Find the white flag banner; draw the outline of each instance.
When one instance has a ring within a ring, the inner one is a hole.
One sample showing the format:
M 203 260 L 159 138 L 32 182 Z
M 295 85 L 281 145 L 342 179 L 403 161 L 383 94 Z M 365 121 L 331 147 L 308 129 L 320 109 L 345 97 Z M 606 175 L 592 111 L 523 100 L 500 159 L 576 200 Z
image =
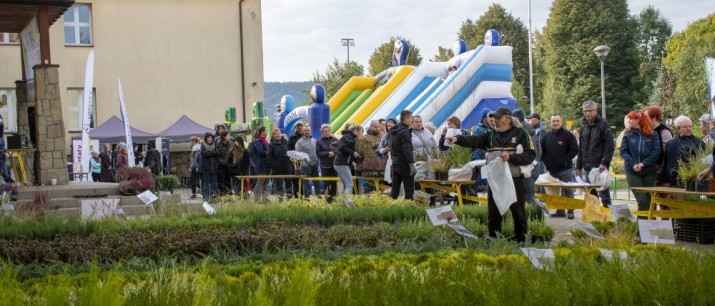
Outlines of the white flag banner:
M 715 105 L 712 104 L 715 102 L 715 58 L 705 58 L 705 65 L 707 78 L 708 90 L 708 104 L 710 108 L 712 115 L 715 115 Z
M 128 117 L 126 109 L 125 104 L 122 85 L 120 80 L 118 77 L 118 87 L 120 102 L 120 111 L 125 130 L 127 150 L 128 161 L 128 167 L 135 167 L 135 158 L 134 154 L 133 145 Z
M 91 113 L 92 115 L 93 103 L 94 99 L 93 94 L 94 61 L 94 50 L 91 50 L 88 56 L 86 64 L 85 76 L 82 111 L 82 132 L 81 143 L 79 144 L 77 160 L 80 165 L 80 171 L 83 173 L 91 172 L 90 163 L 90 148 L 92 145 L 89 133 L 90 133 Z M 86 177 L 89 181 L 89 176 Z

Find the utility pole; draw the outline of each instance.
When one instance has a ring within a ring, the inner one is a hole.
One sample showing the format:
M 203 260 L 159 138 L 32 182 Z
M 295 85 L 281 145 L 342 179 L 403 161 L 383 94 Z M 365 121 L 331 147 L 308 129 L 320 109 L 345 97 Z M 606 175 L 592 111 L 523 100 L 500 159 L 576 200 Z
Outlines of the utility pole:
M 347 48 L 347 59 L 346 63 L 348 63 L 350 62 L 349 55 L 349 51 L 350 47 L 354 47 L 355 46 L 354 41 L 354 39 L 350 38 L 341 38 L 342 46 L 346 46 Z

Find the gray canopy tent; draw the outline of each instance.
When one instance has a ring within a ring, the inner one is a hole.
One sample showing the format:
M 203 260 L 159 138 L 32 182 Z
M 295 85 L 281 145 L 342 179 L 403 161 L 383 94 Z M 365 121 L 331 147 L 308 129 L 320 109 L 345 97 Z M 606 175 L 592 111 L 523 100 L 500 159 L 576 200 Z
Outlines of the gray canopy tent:
M 121 142 L 125 142 L 126 140 L 124 125 L 123 121 L 115 116 L 113 116 L 99 126 L 91 130 L 90 131 L 90 139 L 98 139 L 101 144 L 107 143 L 114 144 Z M 149 140 L 158 138 L 158 135 L 145 132 L 134 128 L 130 126 L 130 129 L 133 143 L 144 144 L 148 143 Z
M 205 127 L 199 124 L 192 120 L 186 115 L 182 115 L 175 123 L 165 130 L 159 133 L 159 135 L 166 139 L 169 138 L 171 143 L 188 142 L 192 136 L 196 136 L 202 139 L 206 133 L 214 133 L 213 129 Z

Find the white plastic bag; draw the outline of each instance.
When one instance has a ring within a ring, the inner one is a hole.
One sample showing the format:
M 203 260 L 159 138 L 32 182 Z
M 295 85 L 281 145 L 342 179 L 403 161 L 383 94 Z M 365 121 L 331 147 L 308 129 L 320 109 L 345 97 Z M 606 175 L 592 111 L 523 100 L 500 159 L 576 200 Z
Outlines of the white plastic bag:
M 611 181 L 612 183 L 613 178 L 607 170 L 600 172 L 598 167 L 594 167 L 588 174 L 589 182 L 596 185 L 601 185 L 601 187 L 596 189 L 598 191 L 602 191 L 610 187 Z
M 530 178 L 533 169 L 537 163 L 536 159 L 533 162 L 528 165 L 523 166 L 519 166 L 520 170 L 524 177 L 525 178 Z M 519 144 L 516 149 L 516 153 L 519 154 L 523 153 L 523 145 Z
M 416 173 L 415 177 L 414 178 L 415 180 L 430 179 L 434 179 L 434 173 L 431 172 L 428 161 L 419 161 L 415 163 Z
M 495 203 L 501 215 L 502 215 L 508 210 L 511 205 L 517 201 L 514 183 L 508 163 L 500 158 L 495 158 L 482 168 L 482 174 L 486 173 L 486 177 L 489 183 L 489 187 L 492 192 L 492 195 Z
M 392 154 L 388 155 L 388 161 L 387 159 L 384 175 L 384 179 L 387 183 L 391 183 L 391 174 L 392 162 L 391 155 Z
M 556 178 L 550 175 L 550 173 L 546 172 L 546 173 L 539 175 L 539 176 L 535 182 L 537 184 L 562 184 L 563 182 Z M 560 195 L 561 188 L 557 187 L 545 187 L 546 194 L 555 195 Z

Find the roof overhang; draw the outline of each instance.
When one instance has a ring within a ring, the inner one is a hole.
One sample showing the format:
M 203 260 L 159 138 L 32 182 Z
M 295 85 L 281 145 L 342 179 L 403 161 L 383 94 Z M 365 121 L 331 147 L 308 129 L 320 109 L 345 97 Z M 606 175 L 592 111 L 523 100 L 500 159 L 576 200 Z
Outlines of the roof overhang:
M 33 18 L 37 16 L 39 7 L 46 6 L 48 11 L 49 23 L 48 27 L 53 24 L 64 12 L 74 4 L 75 0 L 0 0 L 0 32 L 20 33 Z

